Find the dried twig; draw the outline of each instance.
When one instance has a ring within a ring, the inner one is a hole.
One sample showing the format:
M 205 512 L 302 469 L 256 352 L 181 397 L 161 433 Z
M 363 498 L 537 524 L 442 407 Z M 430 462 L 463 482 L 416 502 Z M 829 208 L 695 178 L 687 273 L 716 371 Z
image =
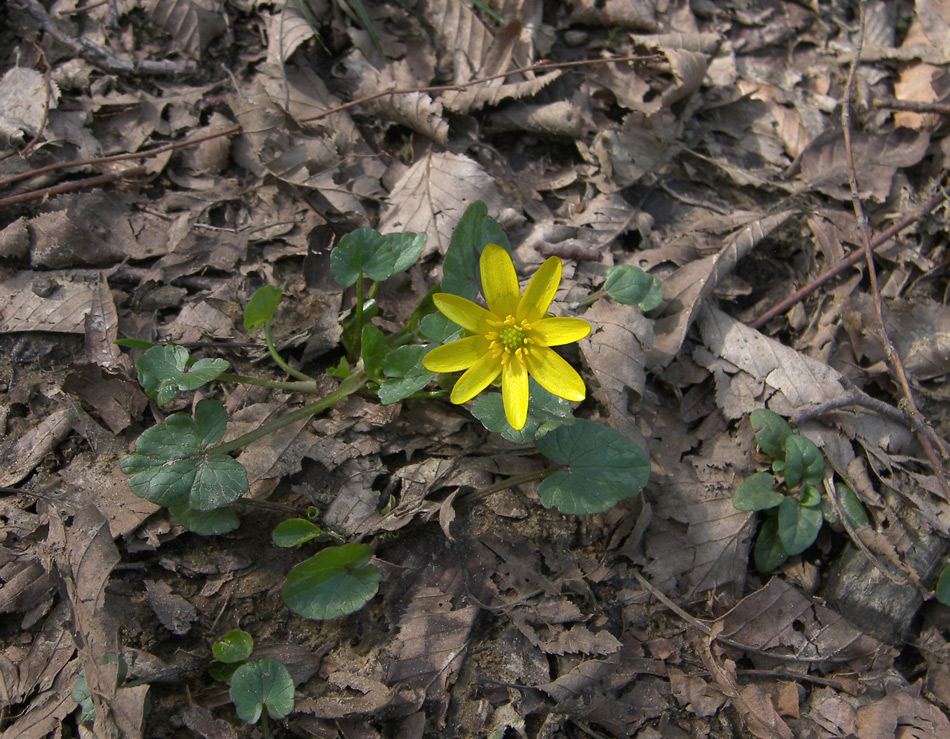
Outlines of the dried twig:
M 43 30 L 48 33 L 60 43 L 88 61 L 106 71 L 114 73 L 147 75 L 170 76 L 195 73 L 198 69 L 197 64 L 191 61 L 151 60 L 122 60 L 98 44 L 86 38 L 75 38 L 64 32 L 49 15 L 41 3 L 36 0 L 17 0 L 18 4 L 39 23 Z
M 140 166 L 117 172 L 69 182 L 0 199 L 0 208 L 33 200 L 45 199 L 51 196 L 104 185 L 120 180 L 131 180 L 140 178 L 148 172 L 144 166 Z
M 783 313 L 829 281 L 864 259 L 866 254 L 863 248 L 859 248 L 815 280 L 797 291 L 792 295 L 758 317 L 748 325 L 754 328 L 759 328 L 773 318 Z M 872 241 L 871 247 L 874 251 L 889 241 L 896 235 L 934 210 L 950 198 L 950 194 L 946 190 L 942 191 L 932 198 L 919 209 L 896 222 Z
M 900 406 L 912 419 L 915 433 L 923 448 L 938 480 L 946 500 L 950 501 L 950 488 L 934 449 L 931 436 L 933 432 L 928 423 L 917 407 L 899 352 L 890 339 L 884 319 L 883 307 L 873 255 L 871 234 L 867 216 L 862 205 L 853 154 L 851 127 L 851 100 L 864 41 L 866 18 L 866 0 L 860 0 L 860 22 L 858 44 L 850 70 L 842 107 L 842 124 L 853 208 L 864 244 L 863 250 L 867 266 L 876 313 L 880 328 L 882 342 L 890 365 L 893 369 L 903 394 Z
M 929 102 L 907 101 L 892 99 L 882 99 L 876 98 L 871 100 L 870 106 L 877 108 L 906 111 L 920 113 L 935 113 L 943 115 L 950 115 L 950 103 L 944 102 Z

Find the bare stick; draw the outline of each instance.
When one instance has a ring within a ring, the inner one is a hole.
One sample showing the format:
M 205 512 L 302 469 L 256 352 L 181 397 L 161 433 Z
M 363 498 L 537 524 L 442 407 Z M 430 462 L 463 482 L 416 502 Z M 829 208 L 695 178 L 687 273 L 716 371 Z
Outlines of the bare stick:
M 109 72 L 168 76 L 195 73 L 198 68 L 196 63 L 191 61 L 186 62 L 143 60 L 126 60 L 120 59 L 98 44 L 88 39 L 72 37 L 59 28 L 38 0 L 17 0 L 18 4 L 39 23 L 43 30 L 48 33 L 60 43 L 91 63 Z
M 893 369 L 904 396 L 898 406 L 912 418 L 915 433 L 923 448 L 938 480 L 946 500 L 950 501 L 950 488 L 931 441 L 932 429 L 917 407 L 899 352 L 891 340 L 886 327 L 871 241 L 870 227 L 861 201 L 853 155 L 851 125 L 851 100 L 864 41 L 866 17 L 866 0 L 860 0 L 860 23 L 858 45 L 852 62 L 842 108 L 842 123 L 852 201 L 855 215 L 861 234 L 875 308 L 880 327 L 881 338 L 889 363 Z

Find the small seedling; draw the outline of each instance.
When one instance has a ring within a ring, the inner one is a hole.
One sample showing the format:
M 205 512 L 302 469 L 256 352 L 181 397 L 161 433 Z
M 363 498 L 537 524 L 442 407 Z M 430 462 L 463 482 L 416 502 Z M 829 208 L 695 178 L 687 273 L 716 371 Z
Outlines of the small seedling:
M 263 717 L 263 729 L 265 737 L 270 736 L 268 717 L 277 720 L 283 719 L 294 710 L 294 683 L 286 667 L 277 660 L 269 658 L 251 662 L 247 661 L 253 652 L 254 642 L 250 634 L 241 630 L 231 630 L 211 647 L 215 658 L 209 667 L 209 672 L 216 680 L 229 683 L 231 700 L 240 719 L 252 725 Z
M 770 410 L 758 409 L 749 414 L 760 449 L 772 459 L 771 472 L 757 472 L 743 481 L 736 490 L 733 502 L 735 508 L 744 511 L 761 511 L 767 516 L 760 529 L 754 549 L 754 564 L 761 573 L 771 572 L 790 557 L 802 553 L 814 543 L 824 522 L 834 523 L 838 520 L 835 508 L 824 500 L 820 490 L 823 484 L 825 465 L 824 456 L 814 443 L 794 431 L 782 417 Z M 855 528 L 868 524 L 866 512 L 854 492 L 845 483 L 835 482 L 835 494 L 851 526 Z

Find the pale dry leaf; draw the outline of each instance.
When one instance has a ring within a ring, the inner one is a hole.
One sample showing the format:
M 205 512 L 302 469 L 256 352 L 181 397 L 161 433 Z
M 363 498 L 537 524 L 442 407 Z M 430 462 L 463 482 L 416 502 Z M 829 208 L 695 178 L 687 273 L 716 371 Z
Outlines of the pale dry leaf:
M 58 409 L 48 414 L 36 425 L 16 439 L 8 436 L 0 453 L 0 486 L 12 486 L 20 482 L 32 472 L 46 454 L 63 442 L 71 429 L 68 411 L 64 409 Z
M 443 117 L 442 104 L 423 92 L 411 92 L 397 95 L 387 95 L 367 102 L 363 106 L 367 113 L 403 125 L 427 136 L 447 147 L 449 124 Z M 379 70 L 358 49 L 354 49 L 346 58 L 348 74 L 359 81 L 354 97 L 364 97 L 385 89 L 403 89 L 419 86 L 406 59 L 390 61 Z
M 131 372 L 132 364 L 127 355 L 123 354 L 115 342 L 118 337 L 118 316 L 112 293 L 104 276 L 100 273 L 93 295 L 91 306 L 84 319 L 84 337 L 87 360 L 107 371 L 122 371 Z
M 202 53 L 209 43 L 226 31 L 227 27 L 224 10 L 219 0 L 146 0 L 145 7 L 151 21 L 168 34 L 174 47 L 194 59 L 200 59 Z
M 389 668 L 386 680 L 387 684 L 425 689 L 429 700 L 440 700 L 445 693 L 448 682 L 461 665 L 479 608 L 473 605 L 461 605 L 453 608 L 453 598 L 459 599 L 460 593 L 446 593 L 439 587 L 423 585 L 413 590 L 409 605 L 399 622 L 399 631 L 392 645 L 393 661 Z M 464 588 L 464 580 L 458 577 L 454 582 Z
M 520 130 L 547 136 L 562 136 L 572 138 L 582 138 L 595 129 L 593 123 L 577 105 L 568 101 L 560 101 L 544 105 L 531 105 L 524 103 L 513 104 L 493 114 L 490 119 L 492 128 L 499 131 Z
M 611 27 L 616 26 L 632 30 L 651 31 L 656 28 L 656 0 L 574 0 L 570 3 L 572 7 L 569 23 L 574 24 Z
M 26 707 L 9 723 L 5 725 L 4 737 L 9 736 L 18 739 L 46 739 L 59 733 L 77 707 L 76 703 L 72 698 L 72 690 L 81 667 L 77 657 L 65 667 L 55 678 L 50 688 L 33 696 Z
M 646 380 L 644 347 L 653 344 L 653 324 L 637 307 L 601 300 L 594 304 L 582 317 L 593 327 L 590 336 L 579 343 L 580 349 L 598 384 L 609 411 L 612 424 L 618 432 L 635 440 L 640 439 L 629 406 L 639 401 L 644 390 Z
M 29 68 L 13 67 L 8 70 L 0 80 L 0 144 L 11 145 L 22 145 L 25 138 L 32 137 L 38 133 L 49 110 L 56 108 L 59 97 L 59 87 L 53 82 L 47 83 L 41 73 Z
M 693 675 L 688 675 L 673 667 L 667 667 L 671 691 L 679 704 L 695 715 L 707 717 L 715 715 L 722 706 L 726 699 L 722 693 L 704 679 Z
M 116 619 L 106 603 L 106 587 L 112 571 L 121 558 L 112 539 L 107 521 L 94 506 L 85 506 L 74 515 L 71 526 L 67 529 L 57 514 L 51 515 L 49 539 L 58 575 L 72 611 L 74 638 L 79 649 L 84 672 L 96 708 L 95 731 L 99 736 L 111 735 L 111 722 L 115 722 L 121 732 L 130 737 L 140 737 L 143 724 L 147 685 L 130 688 L 118 687 L 118 648 Z M 110 661 L 106 655 L 114 655 Z
M 554 70 L 540 76 L 519 81 L 500 84 L 496 86 L 478 85 L 472 86 L 460 91 L 447 91 L 442 98 L 446 109 L 456 112 L 471 112 L 479 109 L 487 105 L 495 105 L 506 99 L 517 99 L 534 95 L 562 75 L 561 70 Z
M 892 659 L 897 653 L 893 650 L 885 651 L 881 643 L 857 629 L 832 610 L 808 597 L 781 578 L 773 576 L 765 586 L 745 598 L 715 622 L 721 626 L 720 634 L 765 654 L 749 654 L 750 658 L 759 665 L 769 666 L 776 664 L 767 657 L 769 651 L 786 656 L 796 656 L 806 659 L 882 660 L 885 656 Z
M 606 629 L 594 632 L 584 625 L 580 624 L 575 624 L 566 630 L 558 631 L 553 639 L 542 640 L 541 648 L 547 653 L 561 656 L 568 654 L 608 655 L 619 651 L 623 644 Z
M 11 674 L 8 680 L 0 674 L 0 683 L 3 687 L 4 700 L 11 704 L 22 703 L 36 690 L 48 688 L 55 678 L 73 658 L 76 648 L 69 632 L 69 609 L 66 603 L 61 601 L 47 617 L 41 629 L 30 645 L 29 651 L 16 667 L 16 677 Z
M 489 212 L 497 221 L 507 204 L 495 180 L 475 161 L 464 155 L 445 152 L 437 153 L 429 152 L 418 160 L 392 187 L 377 230 L 383 233 L 408 231 L 427 234 L 426 254 L 438 253 L 444 254 L 448 247 L 453 230 L 469 205 L 478 200 L 485 202 Z
M 329 674 L 328 682 L 343 691 L 337 695 L 328 695 L 296 701 L 294 708 L 296 712 L 307 713 L 322 719 L 351 719 L 356 716 L 371 716 L 377 714 L 391 704 L 396 695 L 396 691 L 383 683 L 368 677 L 343 670 L 337 670 Z
M 628 114 L 619 129 L 613 128 L 598 133 L 591 144 L 589 160 L 599 165 L 611 191 L 618 191 L 635 183 L 647 173 L 656 174 L 677 154 L 679 146 L 675 143 L 682 126 L 668 110 L 649 117 L 637 112 Z
M 440 56 L 453 66 L 453 82 L 458 83 L 468 82 L 475 77 L 475 70 L 481 68 L 485 55 L 493 40 L 491 34 L 474 11 L 472 5 L 464 0 L 426 0 L 424 7 L 423 14 L 431 25 L 435 34 Z
M 665 367 L 678 353 L 688 331 L 700 309 L 719 283 L 734 270 L 739 261 L 754 248 L 760 245 L 773 230 L 785 223 L 795 211 L 784 211 L 768 216 L 757 218 L 733 235 L 717 254 L 684 265 L 663 282 L 663 290 L 666 301 L 663 310 L 663 317 L 657 320 L 655 328 L 656 337 L 650 352 L 649 362 L 651 367 Z
M 588 660 L 580 663 L 569 672 L 550 683 L 535 686 L 556 702 L 560 703 L 579 696 L 597 685 L 611 673 L 617 669 L 618 659 L 614 657 L 603 660 Z
M 705 345 L 714 357 L 721 359 L 766 385 L 761 402 L 749 406 L 748 413 L 763 404 L 779 414 L 788 416 L 796 411 L 840 398 L 844 392 L 840 376 L 833 368 L 763 335 L 715 308 L 705 305 L 699 314 L 698 323 Z M 876 414 L 857 409 L 837 411 L 828 416 L 851 436 L 858 435 L 869 445 L 893 451 L 902 450 L 912 439 L 906 428 Z M 700 364 L 712 368 L 713 362 L 698 358 Z
M 153 611 L 162 625 L 177 636 L 185 635 L 190 631 L 192 622 L 196 620 L 198 615 L 194 606 L 184 598 L 173 592 L 171 586 L 162 581 L 145 579 L 147 597 Z
M 860 195 L 883 203 L 890 193 L 892 180 L 897 170 L 915 165 L 923 158 L 929 146 L 930 138 L 928 132 L 899 129 L 884 135 L 857 131 L 853 136 L 852 149 Z M 851 200 L 851 191 L 847 184 L 849 178 L 846 152 L 843 135 L 817 138 L 803 153 L 801 163 L 802 174 L 808 186 L 839 200 Z
M 689 464 L 677 464 L 675 460 L 664 460 L 665 472 L 656 471 L 659 495 L 649 495 L 653 509 L 653 519 L 644 539 L 644 549 L 650 562 L 645 569 L 659 588 L 668 594 L 674 593 L 693 598 L 706 591 L 715 591 L 728 601 L 734 600 L 742 591 L 746 580 L 753 528 L 750 514 L 736 510 L 732 503 L 735 488 L 748 471 L 750 460 L 733 438 L 723 434 L 704 444 L 698 453 L 687 457 Z
M 270 65 L 280 67 L 287 63 L 296 50 L 302 45 L 315 37 L 314 21 L 325 16 L 329 8 L 321 2 L 310 0 L 285 0 L 273 14 L 269 16 L 267 26 L 267 36 L 268 40 L 266 61 Z M 316 9 L 317 13 L 312 12 Z

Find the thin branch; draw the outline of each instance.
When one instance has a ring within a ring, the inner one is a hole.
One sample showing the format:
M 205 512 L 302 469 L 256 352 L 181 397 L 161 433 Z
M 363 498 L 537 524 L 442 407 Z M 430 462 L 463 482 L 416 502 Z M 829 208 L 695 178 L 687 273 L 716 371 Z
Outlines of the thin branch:
M 758 328 L 798 303 L 825 284 L 865 258 L 864 248 L 858 248 L 843 260 L 813 281 L 755 319 L 749 325 L 754 328 Z M 937 195 L 932 198 L 920 208 L 896 222 L 872 241 L 871 247 L 874 251 L 888 242 L 895 236 L 933 211 L 950 198 L 950 193 L 942 189 Z
M 866 0 L 860 0 L 860 22 L 858 44 L 851 66 L 842 107 L 842 124 L 853 207 L 864 245 L 864 251 L 875 309 L 880 328 L 882 342 L 890 365 L 893 369 L 903 394 L 900 406 L 913 420 L 916 435 L 921 444 L 939 482 L 946 500 L 950 501 L 950 488 L 934 449 L 931 439 L 932 429 L 917 407 L 899 352 L 890 339 L 885 322 L 882 300 L 874 261 L 870 228 L 861 200 L 853 154 L 851 124 L 851 101 L 865 36 L 866 16 Z
M 197 63 L 191 61 L 179 62 L 167 60 L 156 61 L 152 60 L 126 60 L 120 59 L 97 43 L 85 38 L 74 38 L 62 30 L 48 14 L 46 10 L 38 0 L 17 0 L 18 4 L 40 24 L 41 28 L 61 44 L 91 63 L 108 72 L 129 74 L 167 76 L 192 74 L 198 71 Z
M 649 61 L 656 57 L 631 55 L 629 56 L 558 63 L 545 62 L 474 80 L 456 85 L 395 89 L 378 92 L 366 97 L 340 105 L 299 121 L 308 122 L 327 117 L 384 96 L 424 92 L 428 93 L 450 90 L 461 90 L 511 75 L 525 72 L 635 61 Z M 145 159 L 168 152 L 186 148 L 210 140 L 239 133 L 243 130 L 239 124 L 225 129 L 138 152 L 127 153 L 76 161 L 54 163 L 30 171 L 17 174 L 0 180 L 0 188 L 33 177 L 62 169 L 94 166 L 122 161 Z M 35 2 L 35 0 L 24 0 L 24 2 Z
M 138 179 L 145 175 L 147 171 L 143 165 L 117 172 L 69 182 L 0 199 L 0 208 L 35 200 L 43 199 L 56 195 L 99 186 L 111 183 L 120 180 L 129 180 Z

